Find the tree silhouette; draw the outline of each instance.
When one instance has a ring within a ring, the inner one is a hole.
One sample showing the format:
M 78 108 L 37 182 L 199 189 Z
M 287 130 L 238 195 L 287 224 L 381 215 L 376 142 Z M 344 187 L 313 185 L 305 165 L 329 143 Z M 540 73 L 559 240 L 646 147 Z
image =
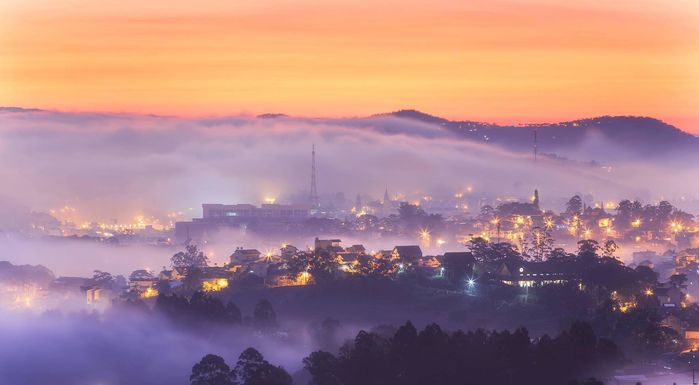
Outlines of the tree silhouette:
M 282 368 L 271 364 L 265 360 L 261 353 L 253 348 L 248 348 L 242 352 L 235 367 L 231 373 L 232 378 L 235 380 L 236 385 L 292 385 L 292 380 L 290 375 Z
M 253 318 L 255 327 L 259 330 L 267 331 L 275 329 L 277 326 L 277 321 L 276 314 L 270 302 L 266 299 L 262 299 L 257 303 L 253 314 Z
M 446 277 L 453 283 L 461 283 L 467 274 L 473 270 L 474 258 L 473 253 L 445 253 L 442 264 L 444 268 Z
M 191 327 L 209 323 L 210 324 L 236 325 L 241 323 L 241 313 L 238 307 L 230 301 L 224 306 L 222 302 L 217 298 L 212 297 L 200 292 L 196 292 L 189 300 L 184 296 L 159 294 L 155 303 L 154 310 L 158 313 L 183 326 Z
M 233 385 L 234 383 L 231 378 L 230 369 L 223 358 L 219 356 L 211 354 L 204 356 L 201 361 L 193 366 L 191 375 L 190 376 L 190 385 Z
M 568 217 L 571 217 L 577 215 L 581 215 L 583 206 L 582 198 L 578 195 L 574 195 L 566 204 L 566 210 L 565 212 Z
M 231 301 L 229 301 L 226 305 L 226 315 L 228 319 L 230 319 L 231 322 L 235 324 L 240 324 L 242 321 L 242 313 L 236 304 Z
M 209 260 L 203 252 L 199 250 L 195 244 L 189 244 L 185 246 L 185 251 L 181 251 L 175 254 L 171 258 L 171 263 L 173 267 L 186 268 L 190 268 L 194 267 L 201 268 L 208 266 Z
M 531 233 L 527 235 L 527 244 L 528 246 L 524 251 L 527 257 L 532 261 L 541 262 L 549 257 L 554 247 L 554 241 L 549 230 L 544 227 L 544 228 L 537 226 L 532 228 Z
M 619 247 L 614 240 L 607 240 L 604 244 L 603 249 L 602 247 L 603 256 L 608 257 L 614 257 L 614 255 L 619 248 Z
M 93 277 L 89 279 L 89 284 L 105 289 L 113 289 L 116 283 L 116 279 L 110 273 L 98 270 L 94 270 Z
M 333 354 L 323 351 L 317 351 L 311 353 L 309 356 L 303 359 L 304 368 L 311 374 L 311 379 L 308 385 L 341 385 L 342 383 L 338 377 L 338 360 Z

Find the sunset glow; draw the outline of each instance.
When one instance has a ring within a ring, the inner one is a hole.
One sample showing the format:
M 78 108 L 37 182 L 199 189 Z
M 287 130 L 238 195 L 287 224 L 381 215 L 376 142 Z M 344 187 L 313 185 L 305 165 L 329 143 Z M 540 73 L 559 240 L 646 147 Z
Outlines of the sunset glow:
M 171 1 L 62 1 L 60 6 L 49 0 L 25 1 L 11 0 L 0 5 L 0 105 L 83 111 L 87 110 L 196 115 L 279 112 L 304 116 L 359 116 L 405 108 L 415 108 L 446 117 L 510 123 L 560 120 L 608 114 L 654 116 L 688 131 L 699 132 L 699 117 L 696 112 L 699 96 L 698 1 L 635 1 L 632 5 L 603 1 L 524 0 L 494 1 L 437 1 L 427 6 L 414 1 L 236 1 L 206 0 L 195 2 Z

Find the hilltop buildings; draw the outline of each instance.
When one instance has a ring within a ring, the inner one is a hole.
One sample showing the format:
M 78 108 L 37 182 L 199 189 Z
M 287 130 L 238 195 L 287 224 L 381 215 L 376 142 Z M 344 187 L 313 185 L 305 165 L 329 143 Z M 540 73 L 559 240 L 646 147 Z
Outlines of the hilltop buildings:
M 257 206 L 249 204 L 236 204 L 232 205 L 218 204 L 202 204 L 203 218 L 195 218 L 191 221 L 175 223 L 175 239 L 179 244 L 192 239 L 205 239 L 220 230 L 227 228 L 252 228 L 272 232 L 283 229 L 291 225 L 304 221 L 310 217 L 311 213 L 310 207 L 302 205 L 264 204 Z

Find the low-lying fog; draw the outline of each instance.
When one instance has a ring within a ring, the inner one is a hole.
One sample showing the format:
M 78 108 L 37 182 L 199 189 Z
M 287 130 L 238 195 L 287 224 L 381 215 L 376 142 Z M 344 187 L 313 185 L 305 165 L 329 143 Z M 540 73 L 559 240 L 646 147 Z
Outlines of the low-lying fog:
M 0 173 L 3 189 L 0 199 L 0 212 L 17 215 L 23 208 L 44 211 L 68 204 L 77 208 L 89 219 L 131 221 L 137 214 L 160 215 L 181 209 L 192 215 L 200 215 L 200 204 L 206 202 L 237 203 L 259 203 L 266 197 L 275 197 L 282 201 L 293 196 L 307 196 L 310 182 L 310 148 L 316 144 L 318 190 L 322 195 L 342 192 L 351 200 L 358 192 L 381 198 L 387 185 L 391 193 L 440 195 L 451 196 L 471 185 L 479 197 L 505 196 L 527 199 L 536 187 L 541 192 L 543 208 L 560 210 L 566 199 L 576 193 L 589 194 L 597 201 L 627 198 L 649 201 L 664 198 L 687 210 L 699 186 L 691 162 L 668 158 L 663 164 L 634 161 L 614 163 L 611 173 L 607 169 L 551 161 L 541 157 L 535 165 L 529 153 L 515 153 L 487 145 L 469 142 L 440 127 L 407 120 L 388 118 L 361 120 L 220 118 L 199 120 L 149 116 L 40 112 L 0 112 Z M 623 143 L 606 143 L 603 138 L 595 137 L 582 143 L 579 151 L 559 155 L 582 160 L 594 159 L 605 165 L 608 153 L 623 151 Z M 12 220 L 13 215 L 1 215 L 2 221 Z M 685 197 L 685 208 L 678 200 Z
M 292 374 L 301 368 L 303 357 L 318 347 L 304 325 L 293 325 L 288 337 L 255 335 L 251 329 L 242 327 L 212 328 L 208 330 L 187 331 L 173 326 L 157 316 L 147 316 L 136 313 L 109 313 L 105 315 L 77 313 L 67 314 L 52 312 L 41 315 L 14 313 L 3 314 L 0 318 L 0 381 L 5 385 L 105 385 L 188 384 L 192 366 L 206 354 L 211 353 L 223 356 L 230 365 L 234 366 L 239 354 L 247 347 L 254 347 L 262 353 L 268 361 L 283 366 Z

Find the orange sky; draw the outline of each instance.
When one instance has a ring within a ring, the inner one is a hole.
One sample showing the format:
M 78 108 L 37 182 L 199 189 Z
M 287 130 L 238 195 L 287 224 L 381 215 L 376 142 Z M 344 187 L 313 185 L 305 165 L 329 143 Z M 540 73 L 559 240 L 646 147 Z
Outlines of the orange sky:
M 409 107 L 448 117 L 504 122 L 549 121 L 609 114 L 646 115 L 662 118 L 686 130 L 699 133 L 699 0 L 575 0 L 435 0 L 431 1 L 309 0 L 137 0 L 6 0 L 0 3 L 0 105 L 75 110 L 92 110 L 197 115 L 278 112 L 309 116 L 357 116 Z

